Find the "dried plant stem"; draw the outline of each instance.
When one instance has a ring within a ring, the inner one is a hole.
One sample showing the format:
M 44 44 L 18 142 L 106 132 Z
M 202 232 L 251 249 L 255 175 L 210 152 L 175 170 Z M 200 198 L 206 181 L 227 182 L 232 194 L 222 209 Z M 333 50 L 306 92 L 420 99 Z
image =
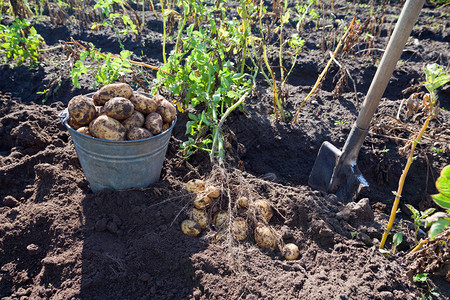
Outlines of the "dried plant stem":
M 395 198 L 391 212 L 390 218 L 380 243 L 379 249 L 383 249 L 390 231 L 392 228 L 400 200 L 404 184 L 410 167 L 413 161 L 414 151 L 421 138 L 425 131 L 428 127 L 429 123 L 433 116 L 431 115 L 427 117 L 427 118 L 420 131 L 416 137 L 411 143 L 411 148 L 406 165 L 400 178 L 397 191 L 395 195 Z
M 353 27 L 354 23 L 356 19 L 356 16 L 355 16 L 349 26 L 345 33 L 341 38 L 336 48 L 323 71 L 322 72 L 319 76 L 315 84 L 310 92 L 307 96 L 303 101 L 298 109 L 292 122 L 293 125 L 296 121 L 302 107 L 311 96 L 316 90 L 321 83 L 327 73 L 328 70 L 331 64 L 335 58 L 341 47 L 344 41 Z

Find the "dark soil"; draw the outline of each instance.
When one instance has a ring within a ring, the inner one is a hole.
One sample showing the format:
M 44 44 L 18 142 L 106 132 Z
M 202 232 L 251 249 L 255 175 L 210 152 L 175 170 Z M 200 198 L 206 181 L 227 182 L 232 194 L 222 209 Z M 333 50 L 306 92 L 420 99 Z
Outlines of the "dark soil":
M 337 60 L 350 71 L 357 90 L 356 100 L 351 79 L 337 98 L 333 91 L 339 78 L 339 66 L 333 65 L 320 91 L 303 108 L 296 124 L 275 121 L 271 92 L 264 80 L 259 80 L 256 91 L 246 102 L 244 110 L 231 115 L 224 128 L 228 139 L 228 156 L 225 167 L 212 166 L 206 153 L 198 153 L 185 161 L 179 147 L 185 136 L 186 115 L 180 114 L 169 145 L 160 181 L 146 188 L 121 191 L 104 190 L 93 195 L 82 170 L 69 133 L 57 116 L 73 96 L 92 92 L 93 79 L 87 76 L 80 80 L 81 89 L 74 88 L 69 74 L 71 61 L 62 48 L 45 52 L 44 61 L 36 68 L 0 65 L 0 299 L 343 299 L 416 299 L 429 293 L 428 287 L 415 284 L 410 280 L 411 274 L 429 271 L 429 282 L 442 299 L 450 299 L 450 289 L 443 270 L 449 266 L 448 247 L 443 261 L 427 269 L 427 258 L 439 259 L 422 251 L 419 257 L 405 255 L 414 247 L 414 229 L 404 204 L 409 203 L 421 210 L 434 206 L 429 194 L 435 193 L 434 182 L 442 168 L 450 162 L 450 85 L 443 86 L 439 95 L 442 109 L 439 117 L 433 121 L 408 175 L 394 232 L 402 231 L 404 238 L 395 255 L 388 259 L 378 253 L 378 245 L 392 205 L 393 195 L 406 160 L 399 152 L 409 134 L 406 127 L 394 122 L 401 100 L 416 92 L 423 92 L 424 64 L 436 62 L 448 68 L 450 63 L 449 6 L 440 8 L 427 4 L 388 86 L 360 154 L 358 164 L 371 187 L 352 201 L 340 200 L 333 194 L 325 195 L 308 187 L 308 178 L 321 143 L 328 140 L 341 149 L 358 112 L 382 54 L 379 50 L 342 55 Z M 184 183 L 193 178 L 202 178 L 222 188 L 222 195 L 217 204 L 222 210 L 232 205 L 239 196 L 246 196 L 251 200 L 268 199 L 276 212 L 270 223 L 284 243 L 296 243 L 300 250 L 300 258 L 294 261 L 285 261 L 278 248 L 274 251 L 257 248 L 252 236 L 240 243 L 229 238 L 217 239 L 213 229 L 205 230 L 198 239 L 187 236 L 180 231 L 180 224 L 186 217 L 194 196 L 184 191 Z M 305 49 L 288 80 L 286 108 L 292 116 L 329 59 L 328 51 L 332 51 L 332 31 L 324 24 L 317 29 L 312 25 L 304 28 Z M 33 25 L 51 48 L 71 39 L 93 43 L 105 52 L 118 53 L 120 49 L 113 30 L 92 31 L 73 23 L 54 25 L 44 20 Z M 124 38 L 126 48 L 134 53 L 133 59 L 156 65 L 161 65 L 161 23 L 148 11 L 147 27 L 140 39 Z M 384 49 L 401 5 L 397 3 L 388 6 L 380 37 L 376 37 L 371 48 Z M 363 21 L 370 8 L 336 1 L 333 13 L 342 20 L 351 7 Z M 402 110 L 402 120 L 412 128 L 418 128 L 423 120 L 419 115 L 407 118 Z M 47 89 L 51 91 L 45 95 L 36 93 Z M 150 79 L 156 75 L 150 71 L 146 71 Z M 368 46 L 360 42 L 361 50 Z

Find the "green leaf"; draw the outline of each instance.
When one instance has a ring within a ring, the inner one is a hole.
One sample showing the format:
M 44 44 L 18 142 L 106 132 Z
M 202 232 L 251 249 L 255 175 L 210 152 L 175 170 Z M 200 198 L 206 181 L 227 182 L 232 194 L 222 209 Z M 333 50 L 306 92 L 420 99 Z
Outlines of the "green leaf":
M 440 193 L 448 197 L 450 197 L 450 179 L 445 176 L 440 176 L 436 181 L 436 187 Z
M 395 246 L 397 246 L 402 243 L 403 239 L 402 233 L 401 232 L 397 232 L 399 233 L 394 234 L 393 238 L 393 242 Z
M 448 165 L 444 167 L 441 171 L 440 176 L 447 177 L 450 181 L 450 165 Z
M 413 277 L 413 281 L 416 282 L 426 282 L 427 280 L 427 278 L 428 274 L 426 273 L 420 273 L 422 274 L 417 274 Z
M 450 197 L 448 197 L 442 194 L 436 194 L 431 196 L 435 203 L 445 209 L 450 209 Z
M 431 225 L 433 226 L 431 226 L 428 234 L 429 238 L 434 239 L 437 235 L 443 231 L 449 226 L 450 226 L 450 218 L 444 218 L 440 219 L 436 222 Z
M 413 207 L 413 206 L 409 204 L 405 204 L 406 207 L 411 211 L 414 216 L 415 216 L 419 215 L 419 211 Z

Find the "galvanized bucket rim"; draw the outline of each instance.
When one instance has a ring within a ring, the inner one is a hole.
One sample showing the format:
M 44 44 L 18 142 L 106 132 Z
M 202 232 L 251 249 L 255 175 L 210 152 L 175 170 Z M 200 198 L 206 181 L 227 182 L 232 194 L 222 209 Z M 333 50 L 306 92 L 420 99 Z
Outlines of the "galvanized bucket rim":
M 65 108 L 63 111 L 58 114 L 58 118 L 59 117 L 61 121 L 71 133 L 81 136 L 84 138 L 91 139 L 98 142 L 103 142 L 107 144 L 125 144 L 145 142 L 159 137 L 171 131 L 175 125 L 177 121 L 177 117 L 176 116 L 171 125 L 168 129 L 157 135 L 148 138 L 136 140 L 132 140 L 116 141 L 101 139 L 83 134 L 72 128 L 67 122 L 69 118 L 68 108 Z M 95 94 L 93 93 L 89 93 L 84 96 L 89 96 Z M 141 92 L 138 92 L 145 95 L 149 95 L 149 94 Z

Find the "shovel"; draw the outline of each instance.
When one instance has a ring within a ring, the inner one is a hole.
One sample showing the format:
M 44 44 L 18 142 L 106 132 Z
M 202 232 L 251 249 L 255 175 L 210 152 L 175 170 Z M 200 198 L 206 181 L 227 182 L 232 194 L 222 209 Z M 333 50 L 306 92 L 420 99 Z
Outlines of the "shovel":
M 335 193 L 341 199 L 348 199 L 355 194 L 357 195 L 364 188 L 368 188 L 369 185 L 361 173 L 357 165 L 358 154 L 368 132 L 370 123 L 388 83 L 414 25 L 418 18 L 425 0 L 407 0 L 403 8 L 397 23 L 369 89 L 357 119 L 353 125 L 342 151 L 330 143 L 326 141 L 321 145 L 314 165 L 309 177 L 309 185 L 313 188 L 326 193 Z

